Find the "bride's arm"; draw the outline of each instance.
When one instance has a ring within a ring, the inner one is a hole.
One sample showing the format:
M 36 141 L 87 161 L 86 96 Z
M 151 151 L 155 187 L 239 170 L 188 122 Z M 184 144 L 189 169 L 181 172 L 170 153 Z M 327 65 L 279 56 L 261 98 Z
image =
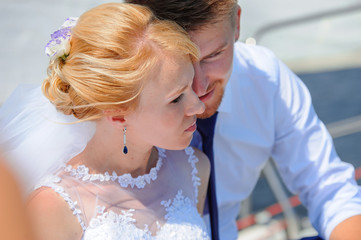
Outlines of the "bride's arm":
M 199 176 L 201 180 L 201 184 L 199 187 L 198 200 L 197 209 L 201 216 L 203 216 L 203 211 L 205 199 L 206 199 L 208 184 L 210 172 L 210 163 L 208 157 L 201 151 L 199 149 L 193 148 L 195 152 L 195 157 L 196 155 L 199 160 L 197 163 L 198 175 Z
M 42 187 L 33 192 L 28 200 L 27 209 L 29 213 L 32 226 L 35 232 L 36 239 L 41 240 L 70 240 L 81 239 L 82 233 L 82 229 L 77 219 L 73 214 L 67 203 L 55 192 L 50 188 Z

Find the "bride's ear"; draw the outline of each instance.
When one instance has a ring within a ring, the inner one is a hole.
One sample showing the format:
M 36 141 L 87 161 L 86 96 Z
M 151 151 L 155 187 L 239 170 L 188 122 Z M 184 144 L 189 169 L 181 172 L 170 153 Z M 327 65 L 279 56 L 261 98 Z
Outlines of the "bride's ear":
M 122 129 L 125 127 L 126 123 L 125 115 L 119 110 L 106 110 L 104 111 L 105 117 L 105 119 L 112 125 L 117 128 Z

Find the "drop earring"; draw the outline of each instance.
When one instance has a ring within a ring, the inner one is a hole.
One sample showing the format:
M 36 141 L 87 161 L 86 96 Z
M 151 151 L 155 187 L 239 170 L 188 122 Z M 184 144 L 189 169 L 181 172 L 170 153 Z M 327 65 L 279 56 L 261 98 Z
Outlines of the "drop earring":
M 124 145 L 123 149 L 123 153 L 126 154 L 128 153 L 128 149 L 126 145 L 126 127 L 124 127 L 123 132 L 123 141 Z

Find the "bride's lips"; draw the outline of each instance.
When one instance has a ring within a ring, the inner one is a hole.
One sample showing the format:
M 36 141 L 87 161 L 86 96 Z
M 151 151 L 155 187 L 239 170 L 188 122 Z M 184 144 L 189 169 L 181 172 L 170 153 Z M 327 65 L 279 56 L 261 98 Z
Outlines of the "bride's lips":
M 204 102 L 211 98 L 213 95 L 215 88 L 214 88 L 209 91 L 204 95 L 198 98 L 203 102 Z
M 185 130 L 187 132 L 194 132 L 196 130 L 197 126 L 196 121 L 194 121 L 194 122 L 190 127 Z

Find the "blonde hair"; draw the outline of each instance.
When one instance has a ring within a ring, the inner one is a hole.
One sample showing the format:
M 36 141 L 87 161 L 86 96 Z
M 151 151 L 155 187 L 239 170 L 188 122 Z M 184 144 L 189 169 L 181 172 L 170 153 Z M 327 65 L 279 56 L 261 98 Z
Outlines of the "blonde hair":
M 198 56 L 198 49 L 183 29 L 173 22 L 157 19 L 147 7 L 137 5 L 120 3 L 103 4 L 84 13 L 79 19 L 72 31 L 71 45 L 70 52 L 65 61 L 59 58 L 49 64 L 48 71 L 48 76 L 44 81 L 42 86 L 44 95 L 61 111 L 65 114 L 72 114 L 80 120 L 94 120 L 103 117 L 104 110 L 117 109 L 124 111 L 130 111 L 136 108 L 142 88 L 150 73 L 163 54 L 171 54 L 180 58 L 188 58 L 194 62 Z

